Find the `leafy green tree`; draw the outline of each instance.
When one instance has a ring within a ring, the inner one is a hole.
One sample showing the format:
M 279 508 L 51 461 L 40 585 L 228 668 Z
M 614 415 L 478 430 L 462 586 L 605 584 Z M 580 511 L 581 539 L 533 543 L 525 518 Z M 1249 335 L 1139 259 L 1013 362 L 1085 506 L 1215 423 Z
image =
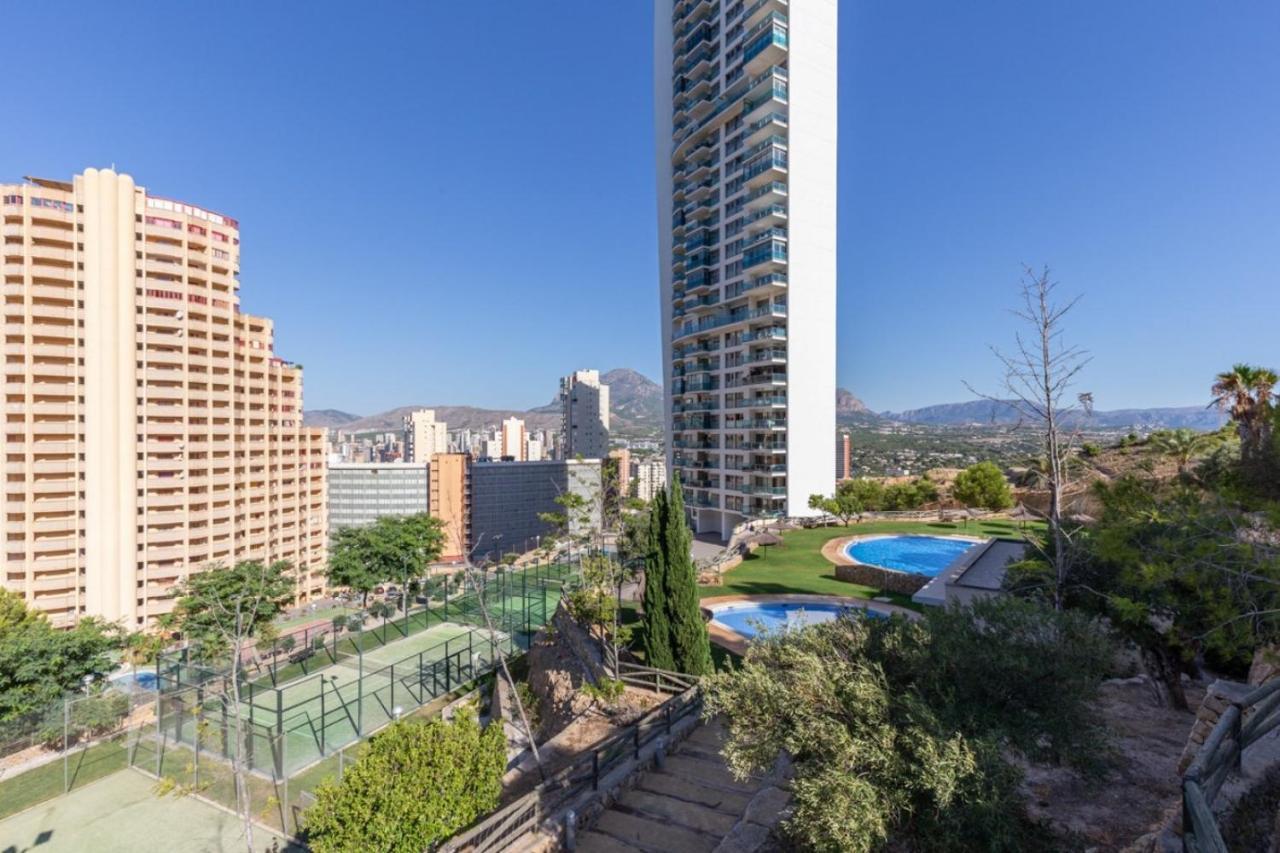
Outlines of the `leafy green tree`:
M 794 760 L 794 813 L 783 827 L 799 850 L 867 852 L 880 849 L 1016 851 L 1045 848 L 1045 839 L 1025 816 L 1018 789 L 1018 773 L 1000 757 L 1001 735 L 983 718 L 975 731 L 956 723 L 953 702 L 945 692 L 920 689 L 915 677 L 936 658 L 929 625 L 902 620 L 854 617 L 765 637 L 751 644 L 740 668 L 712 676 L 708 681 L 707 711 L 725 719 L 728 738 L 722 751 L 735 775 L 764 772 L 784 750 Z M 1021 658 L 1014 667 L 992 669 L 982 677 L 993 683 L 1010 674 L 1018 676 L 1009 693 L 1043 678 Z M 1002 723 L 1019 711 L 990 704 Z M 1038 689 L 1053 690 L 1052 682 Z
M 327 575 L 330 585 L 337 587 L 345 587 L 360 593 L 362 597 L 361 607 L 367 606 L 369 593 L 379 584 L 388 579 L 381 575 L 378 566 L 378 542 L 371 527 L 349 527 L 338 530 L 331 543 Z
M 968 467 L 957 475 L 952 490 L 952 496 L 967 507 L 977 507 L 993 511 L 1007 509 L 1013 505 L 1012 494 L 1003 472 L 993 462 L 985 461 Z
M 840 481 L 832 497 L 811 494 L 808 506 L 839 518 L 844 526 L 848 526 L 853 519 L 865 512 L 881 510 L 885 505 L 885 488 L 879 481 L 864 478 Z
M 317 853 L 351 853 L 355 851 L 383 851 L 387 853 L 422 853 L 498 807 L 506 761 L 506 742 L 501 725 L 480 726 L 473 711 L 463 709 L 450 723 L 440 719 L 396 722 L 374 737 L 354 765 L 349 767 L 340 781 L 327 780 L 316 789 L 316 803 L 305 812 L 309 848 Z
M 697 575 L 691 555 L 692 535 L 687 525 L 680 482 L 677 477 L 671 484 L 664 506 L 666 516 L 661 546 L 664 552 L 666 599 L 671 636 L 671 649 L 677 671 L 697 676 L 709 674 L 713 671 L 708 632 L 702 616 L 697 589 Z
M 1174 707 L 1188 707 L 1181 680 L 1184 673 L 1196 674 L 1202 661 L 1223 674 L 1244 677 L 1256 647 L 1280 640 L 1280 549 L 1271 542 L 1275 532 L 1255 527 L 1261 523 L 1214 495 L 1131 475 L 1094 487 L 1103 507 L 1098 521 L 1087 529 L 1076 550 L 1078 581 L 1067 589 L 1067 605 L 1104 616 L 1141 651 L 1143 664 Z M 1006 583 L 1017 592 L 1032 594 L 1043 588 L 1048 567 L 1042 559 L 1032 559 L 1011 568 Z
M 897 483 L 887 486 L 884 491 L 884 508 L 888 510 L 912 510 L 917 509 L 927 503 L 937 500 L 939 492 L 936 485 L 923 477 L 911 482 Z
M 654 496 L 648 518 L 649 526 L 644 564 L 645 572 L 642 599 L 645 663 L 651 667 L 669 670 L 675 670 L 675 661 L 671 644 L 671 630 L 668 618 L 666 570 L 666 552 L 663 546 L 667 513 L 667 493 L 660 491 Z
M 56 630 L 42 613 L 27 608 L 20 596 L 0 588 L 0 734 L 22 721 L 43 713 L 67 694 L 82 691 L 86 678 L 100 679 L 110 672 L 112 665 L 110 652 L 119 645 L 111 626 L 92 618 L 83 618 L 69 631 Z
M 253 812 L 248 783 L 250 770 L 248 732 L 241 711 L 242 663 L 250 644 L 271 634 L 273 621 L 295 594 L 288 562 L 242 561 L 229 568 L 215 565 L 194 573 L 174 589 L 176 602 L 171 621 L 184 637 L 196 644 L 204 658 L 226 660 L 228 669 L 227 689 L 214 695 L 223 704 L 235 730 L 232 763 L 238 813 L 243 821 L 246 844 L 250 853 L 255 849 L 253 838 Z

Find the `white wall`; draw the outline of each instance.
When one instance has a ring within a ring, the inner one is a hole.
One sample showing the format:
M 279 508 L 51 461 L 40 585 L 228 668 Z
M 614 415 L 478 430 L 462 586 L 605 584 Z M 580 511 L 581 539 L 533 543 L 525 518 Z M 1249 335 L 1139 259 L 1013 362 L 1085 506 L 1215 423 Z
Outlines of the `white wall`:
M 671 19 L 674 9 L 674 0 L 654 0 L 654 87 L 656 174 L 656 197 L 658 224 L 659 268 L 658 308 L 659 312 L 664 392 L 663 413 L 667 472 L 673 472 L 672 455 L 671 408 L 672 404 L 671 383 L 671 334 L 672 330 L 671 307 L 672 280 L 671 276 L 672 192 L 673 186 L 671 160 L 673 120 L 672 75 L 673 52 Z
M 837 0 L 791 0 L 789 17 L 788 314 L 788 492 L 786 512 L 793 517 L 813 514 L 807 505 L 809 494 L 832 492 L 831 448 L 835 433 L 836 341 L 837 77 Z

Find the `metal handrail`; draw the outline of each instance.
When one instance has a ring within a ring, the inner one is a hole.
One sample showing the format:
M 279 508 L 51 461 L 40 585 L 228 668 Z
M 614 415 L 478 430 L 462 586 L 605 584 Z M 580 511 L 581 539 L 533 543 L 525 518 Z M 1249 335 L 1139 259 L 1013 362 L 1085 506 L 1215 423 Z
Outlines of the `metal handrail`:
M 1182 779 L 1182 813 L 1183 849 L 1192 853 L 1227 853 L 1227 848 L 1212 810 L 1213 803 L 1228 775 L 1240 772 L 1244 751 L 1263 737 L 1280 727 L 1280 678 L 1257 688 L 1229 705 L 1203 744 Z
M 610 669 L 616 679 L 632 685 L 646 687 L 673 695 L 633 724 L 593 747 L 590 752 L 546 779 L 531 791 L 444 843 L 440 849 L 447 852 L 486 853 L 506 849 L 525 836 L 537 831 L 542 818 L 544 798 L 562 802 L 590 785 L 593 790 L 598 790 L 601 778 L 628 756 L 638 759 L 643 748 L 659 737 L 670 735 L 676 724 L 701 707 L 701 694 L 697 677 L 626 662 L 618 662 Z

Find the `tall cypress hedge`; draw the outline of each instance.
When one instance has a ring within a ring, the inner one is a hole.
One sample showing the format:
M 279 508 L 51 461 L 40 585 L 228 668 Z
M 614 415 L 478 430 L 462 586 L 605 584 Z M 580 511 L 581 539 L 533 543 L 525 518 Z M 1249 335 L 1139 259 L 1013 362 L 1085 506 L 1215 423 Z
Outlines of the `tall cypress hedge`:
M 675 669 L 667 605 L 666 562 L 662 546 L 667 501 L 665 493 L 659 491 L 655 496 L 650 509 L 645 561 L 645 578 L 642 602 L 645 631 L 644 639 L 645 663 L 651 667 L 671 670 Z
M 665 564 L 666 603 L 671 635 L 670 646 L 677 671 L 693 675 L 709 675 L 713 671 L 708 633 L 701 614 L 697 589 L 697 577 L 691 554 L 692 535 L 686 523 L 682 491 L 679 479 L 673 478 L 669 498 L 664 501 L 666 516 L 663 545 Z

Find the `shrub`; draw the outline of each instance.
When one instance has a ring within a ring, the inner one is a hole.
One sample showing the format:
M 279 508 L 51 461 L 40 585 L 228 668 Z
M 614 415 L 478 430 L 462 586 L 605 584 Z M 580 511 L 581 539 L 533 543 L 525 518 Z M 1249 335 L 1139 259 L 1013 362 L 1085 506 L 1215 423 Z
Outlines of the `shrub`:
M 350 851 L 377 850 L 389 853 L 420 853 L 449 837 L 498 806 L 506 760 L 506 741 L 500 724 L 481 728 L 473 712 L 464 708 L 449 723 L 439 719 L 397 722 L 375 737 L 338 783 L 328 779 L 316 789 L 316 802 L 305 815 L 309 846 L 316 853 L 346 853 Z
M 581 688 L 582 692 L 594 700 L 603 704 L 611 704 L 621 698 L 625 692 L 625 684 L 619 680 L 604 678 L 596 684 L 584 683 Z
M 957 475 L 952 490 L 953 497 L 967 507 L 976 507 L 994 511 L 1010 508 L 1013 504 L 1012 494 L 1003 472 L 993 462 L 980 462 L 967 468 Z
M 794 758 L 795 813 L 784 828 L 800 848 L 824 851 L 868 851 L 882 848 L 939 851 L 975 849 L 974 839 L 983 838 L 983 851 L 1046 849 L 1045 832 L 1026 816 L 1017 789 L 1020 774 L 1001 757 L 1011 747 L 1033 758 L 1067 758 L 1084 765 L 1101 757 L 1102 734 L 1090 706 L 1110 649 L 1094 624 L 1082 616 L 1056 614 L 1036 604 L 1006 598 L 950 611 L 931 611 L 923 620 L 848 618 L 753 641 L 740 668 L 709 678 L 707 712 L 724 715 L 728 736 L 723 752 L 734 773 L 763 772 L 783 749 Z

